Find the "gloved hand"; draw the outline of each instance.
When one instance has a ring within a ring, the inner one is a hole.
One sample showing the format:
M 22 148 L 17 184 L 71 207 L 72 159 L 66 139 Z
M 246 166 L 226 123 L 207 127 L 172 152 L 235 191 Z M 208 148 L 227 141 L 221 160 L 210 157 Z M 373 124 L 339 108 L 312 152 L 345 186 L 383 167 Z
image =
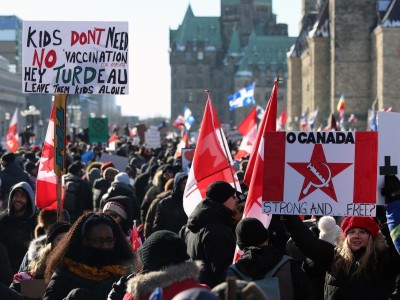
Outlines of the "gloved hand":
M 387 205 L 388 204 L 398 199 L 400 199 L 400 181 L 396 175 L 385 175 L 385 181 L 384 185 L 381 190 L 381 195 L 385 197 L 385 201 Z

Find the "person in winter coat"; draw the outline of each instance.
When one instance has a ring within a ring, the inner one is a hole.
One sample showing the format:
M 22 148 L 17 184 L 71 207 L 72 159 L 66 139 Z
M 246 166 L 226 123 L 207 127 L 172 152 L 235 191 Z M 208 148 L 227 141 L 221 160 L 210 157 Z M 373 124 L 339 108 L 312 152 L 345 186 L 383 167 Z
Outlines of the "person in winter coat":
M 236 191 L 229 183 L 222 181 L 217 181 L 209 185 L 206 192 L 206 198 L 200 202 L 189 217 L 186 225 L 180 230 L 180 236 L 184 238 L 188 248 L 188 253 L 192 259 L 201 260 L 204 264 L 200 276 L 200 281 L 206 284 L 212 288 L 224 280 L 224 273 L 228 266 L 232 263 L 236 245 L 235 228 L 236 222 L 233 218 L 235 210 L 238 200 L 236 196 Z
M 152 202 L 148 210 L 143 227 L 143 234 L 144 238 L 148 238 L 153 232 L 153 229 L 154 221 L 157 211 L 157 206 L 160 201 L 167 197 L 171 195 L 173 191 L 174 181 L 174 179 L 169 179 L 165 185 L 164 190 L 164 191 L 157 195 L 155 199 Z
M 100 208 L 103 210 L 106 202 L 111 198 L 118 196 L 125 196 L 130 199 L 131 211 L 133 215 L 133 220 L 136 220 L 139 224 L 140 218 L 140 207 L 135 194 L 133 188 L 130 184 L 130 180 L 128 176 L 125 172 L 119 172 L 115 177 L 111 185 L 106 194 L 104 194 L 101 201 Z
M 16 161 L 16 155 L 12 152 L 7 152 L 1 156 L 1 164 L 2 168 L 0 172 L 0 183 L 1 181 L 0 192 L 1 190 L 0 198 L 3 202 L 1 205 L 3 209 L 7 208 L 7 205 L 11 188 L 14 185 L 21 182 L 25 182 L 29 184 L 33 191 L 35 187 L 34 184 L 31 180 L 28 175 L 24 170 L 22 166 Z
M 147 300 L 154 290 L 158 287 L 162 289 L 163 300 L 170 300 L 176 295 L 184 290 L 196 287 L 202 287 L 206 288 L 207 286 L 198 282 L 200 271 L 201 263 L 189 260 L 190 258 L 187 253 L 187 248 L 183 239 L 173 232 L 165 230 L 161 230 L 154 233 L 147 239 L 138 251 L 143 268 L 132 278 L 127 283 L 127 292 L 123 299 L 126 300 Z
M 186 173 L 179 172 L 175 175 L 174 180 L 174 184 L 173 191 L 171 195 L 161 200 L 157 206 L 155 218 L 154 219 L 152 231 L 154 232 L 160 230 L 169 230 L 178 234 L 182 226 L 186 224 L 188 218 L 183 208 L 183 194 L 185 189 L 188 176 Z
M 133 225 L 134 207 L 131 199 L 126 196 L 116 196 L 111 198 L 107 199 L 103 208 L 103 213 L 110 215 L 114 220 L 118 224 L 119 224 L 126 237 L 130 237 L 130 233 Z M 136 208 L 137 210 L 136 215 L 139 215 L 138 209 L 138 205 Z
M 386 215 L 388 228 L 390 231 L 390 235 L 393 241 L 395 248 L 400 255 L 400 181 L 396 175 L 385 175 L 385 184 L 381 192 L 384 197 L 385 195 L 386 209 Z
M 166 164 L 158 168 L 158 169 L 152 180 L 152 185 L 147 191 L 141 204 L 141 218 L 142 222 L 144 222 L 149 208 L 152 202 L 156 196 L 164 190 L 165 183 L 170 179 L 174 177 L 174 166 Z
M 34 231 L 36 224 L 38 211 L 35 205 L 35 200 L 34 193 L 30 185 L 25 182 L 20 182 L 12 187 L 9 195 L 8 208 L 0 214 L 0 243 L 4 245 L 7 251 L 13 273 L 17 273 L 20 265 L 29 246 L 30 241 L 34 238 Z
M 286 226 L 296 244 L 303 253 L 308 257 L 313 260 L 318 267 L 326 270 L 324 293 L 324 299 L 387 299 L 393 288 L 395 278 L 400 269 L 400 257 L 395 250 L 390 238 L 387 241 L 389 247 L 382 243 L 380 238 L 377 238 L 380 228 L 372 217 L 347 217 L 342 221 L 341 226 L 343 233 L 343 237 L 337 246 L 315 237 L 298 216 L 281 216 L 285 221 Z
M 239 259 L 233 264 L 234 268 L 230 267 L 227 269 L 226 278 L 233 277 L 242 280 L 241 274 L 251 278 L 253 281 L 263 279 L 265 275 L 277 266 L 284 257 L 285 253 L 281 250 L 269 244 L 269 233 L 260 220 L 248 217 L 242 219 L 238 224 L 235 231 L 237 244 L 239 248 L 243 253 Z M 292 259 L 289 259 L 282 264 L 282 266 L 271 276 L 279 278 L 279 285 L 280 299 L 284 300 L 297 299 L 314 299 L 312 295 L 316 293 L 312 288 L 310 280 L 301 267 L 299 263 Z
M 102 197 L 107 191 L 111 184 L 114 180 L 115 176 L 120 172 L 113 166 L 115 165 L 111 162 L 107 162 L 102 165 L 100 169 L 101 173 L 102 176 L 94 181 L 93 186 L 93 208 L 96 212 L 100 210 L 100 202 Z
M 83 173 L 84 165 L 78 161 L 71 164 L 68 168 L 68 173 L 62 177 L 64 189 L 64 208 L 68 211 L 70 215 L 71 223 L 75 222 L 83 213 L 84 211 L 93 209 L 92 202 L 93 197 L 91 185 L 86 181 L 82 179 Z
M 51 253 L 48 259 L 45 274 L 45 279 L 48 283 L 46 291 L 43 297 L 44 300 L 94 299 L 98 300 L 105 299 L 110 291 L 113 283 L 117 281 L 120 277 L 129 274 L 133 258 L 133 252 L 118 224 L 110 217 L 106 214 L 100 213 L 87 212 L 80 217 L 72 226 L 66 235 L 55 249 Z

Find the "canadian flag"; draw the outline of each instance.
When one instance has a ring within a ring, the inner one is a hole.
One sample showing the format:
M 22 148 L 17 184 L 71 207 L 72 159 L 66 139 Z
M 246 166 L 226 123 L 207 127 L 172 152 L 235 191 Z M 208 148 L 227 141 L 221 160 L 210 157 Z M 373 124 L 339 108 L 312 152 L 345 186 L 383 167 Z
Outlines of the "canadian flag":
M 136 220 L 134 220 L 134 224 L 132 229 L 131 232 L 131 244 L 134 251 L 136 253 L 142 245 L 142 240 L 138 231 L 136 224 Z
M 215 181 L 221 180 L 229 183 L 241 192 L 237 177 L 234 175 L 235 171 L 232 158 L 230 152 L 227 148 L 227 142 L 220 123 L 219 118 L 212 104 L 209 94 L 207 92 L 207 100 L 197 144 L 184 193 L 183 204 L 185 212 L 189 216 L 195 208 L 205 197 L 205 193 L 208 186 Z
M 43 209 L 48 209 L 57 210 L 57 177 L 54 171 L 54 119 L 55 109 L 53 103 L 51 114 L 45 139 L 42 150 L 42 154 L 40 158 L 39 163 L 38 174 L 36 184 L 36 207 Z
M 264 136 L 266 132 L 276 131 L 277 107 L 278 84 L 278 80 L 276 79 L 272 90 L 271 95 L 258 131 L 256 139 L 246 170 L 244 178 L 244 182 L 249 188 L 248 195 L 246 200 L 243 218 L 249 217 L 258 218 L 267 229 L 269 225 L 272 217 L 272 215 L 262 213 L 263 180 L 264 164 Z M 234 258 L 235 262 L 242 254 L 239 248 L 237 246 Z
M 9 151 L 14 152 L 18 149 L 19 145 L 18 125 L 18 108 L 16 108 L 16 109 L 11 120 L 9 128 L 6 137 L 5 144 Z
M 238 150 L 238 151 L 235 155 L 235 159 L 238 160 L 250 154 L 257 135 L 257 110 L 255 106 L 247 116 L 238 127 L 237 129 L 243 136 L 243 138 Z
M 188 142 L 188 133 L 186 129 L 184 127 L 182 130 L 182 136 L 180 141 L 177 147 L 176 151 L 174 155 L 174 158 L 178 158 L 182 156 L 182 149 L 187 148 L 188 148 L 189 143 Z

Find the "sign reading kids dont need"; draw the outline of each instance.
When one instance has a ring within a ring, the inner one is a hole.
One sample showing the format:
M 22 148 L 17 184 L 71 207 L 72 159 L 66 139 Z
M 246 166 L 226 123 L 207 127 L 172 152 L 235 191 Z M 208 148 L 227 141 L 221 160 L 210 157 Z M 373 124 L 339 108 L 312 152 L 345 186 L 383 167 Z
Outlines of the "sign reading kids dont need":
M 128 22 L 78 22 L 56 21 L 23 21 L 23 48 L 22 89 L 24 93 L 46 93 L 53 94 L 57 93 L 70 94 L 128 94 L 129 73 L 128 68 Z

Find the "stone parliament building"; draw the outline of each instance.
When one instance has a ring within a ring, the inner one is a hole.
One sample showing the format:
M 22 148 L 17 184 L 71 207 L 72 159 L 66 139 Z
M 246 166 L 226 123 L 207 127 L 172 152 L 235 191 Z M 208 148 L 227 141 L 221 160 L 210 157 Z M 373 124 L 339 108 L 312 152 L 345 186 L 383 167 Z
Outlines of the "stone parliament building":
M 368 130 L 368 110 L 379 110 L 392 107 L 393 111 L 400 111 L 399 91 L 400 81 L 400 0 L 302 0 L 302 18 L 299 22 L 299 37 L 288 37 L 287 24 L 277 24 L 276 17 L 272 12 L 272 0 L 221 0 L 221 17 L 196 17 L 189 5 L 181 25 L 175 30 L 170 30 L 171 102 L 171 120 L 183 113 L 183 106 L 187 105 L 200 123 L 204 109 L 206 96 L 204 88 L 210 89 L 213 103 L 217 109 L 221 122 L 236 126 L 248 113 L 253 107 L 240 108 L 230 112 L 227 97 L 252 82 L 256 82 L 255 99 L 257 104 L 264 108 L 269 98 L 274 80 L 278 75 L 282 80 L 279 85 L 278 114 L 286 108 L 288 117 L 287 130 L 298 130 L 301 115 L 309 115 L 318 108 L 318 112 L 315 128 L 326 126 L 329 117 L 332 112 L 338 117 L 336 106 L 341 95 L 345 96 L 346 118 L 352 113 L 357 117 L 356 130 Z

